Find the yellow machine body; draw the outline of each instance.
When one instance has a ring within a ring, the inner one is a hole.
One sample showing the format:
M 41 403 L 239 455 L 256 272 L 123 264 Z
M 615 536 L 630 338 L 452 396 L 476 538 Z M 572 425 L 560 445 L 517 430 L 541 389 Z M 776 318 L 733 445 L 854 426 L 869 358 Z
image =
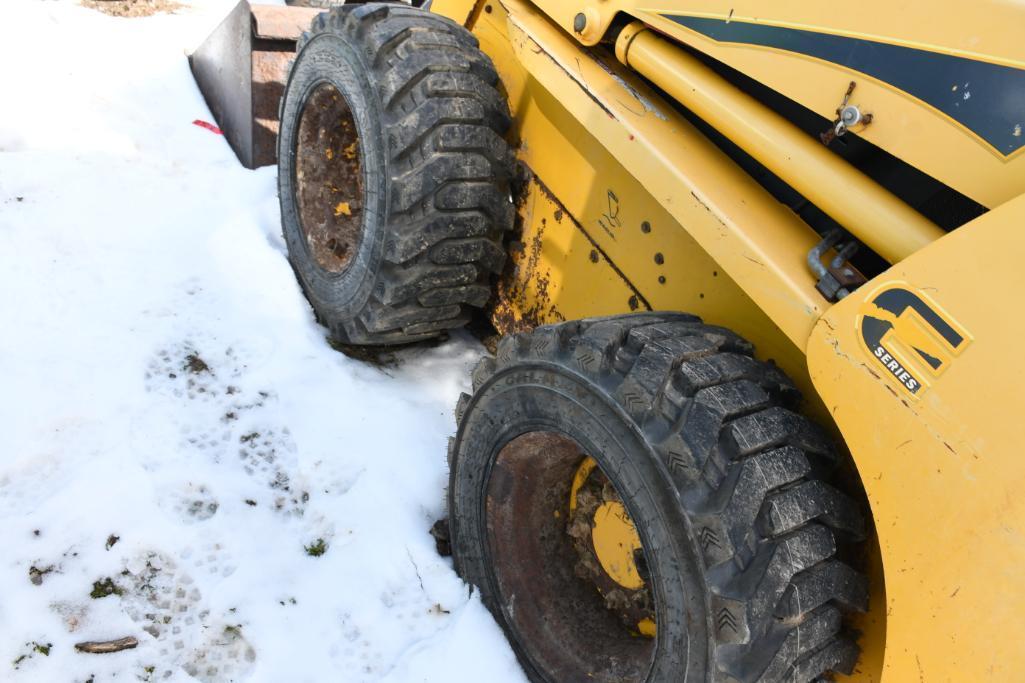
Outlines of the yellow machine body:
M 587 29 L 578 37 L 582 44 L 595 45 L 618 15 L 626 14 L 736 69 L 831 119 L 853 71 L 826 59 L 829 46 L 795 53 L 794 37 L 774 37 L 772 28 L 865 41 L 877 50 L 892 46 L 947 57 L 1012 69 L 1025 69 L 1025 42 L 1021 39 L 1025 10 L 1023 3 L 984 0 L 940 6 L 928 0 L 914 0 L 898 3 L 879 1 L 839 4 L 783 0 L 775 2 L 704 0 L 588 0 L 570 3 L 563 0 L 537 0 L 533 3 L 568 33 L 572 33 L 576 14 L 588 16 Z M 858 71 L 859 87 L 855 100 L 871 111 L 883 114 L 858 134 L 985 205 L 994 206 L 1025 192 L 1025 120 L 1010 119 L 995 145 L 939 107 L 950 110 L 1000 106 L 991 101 L 976 105 L 971 98 L 982 98 L 983 78 L 992 78 L 987 69 L 965 71 L 968 80 L 941 84 L 944 99 L 927 108 L 911 93 L 885 80 L 887 74 Z M 907 71 L 928 63 L 912 59 L 906 66 Z M 707 28 L 718 20 L 723 23 L 716 31 Z M 896 61 L 891 68 L 905 70 L 905 64 Z M 752 36 L 751 26 L 765 35 Z M 891 60 L 902 59 L 898 49 Z
M 857 463 L 875 520 L 885 574 L 886 608 L 886 680 L 1008 681 L 1019 679 L 1025 654 L 1018 638 L 1025 630 L 1022 568 L 1025 564 L 1025 469 L 1021 461 L 1025 430 L 1020 414 L 1025 404 L 1025 367 L 1020 350 L 1025 321 L 998 303 L 1020 289 L 1024 280 L 1018 260 L 1025 217 L 1025 195 L 971 222 L 890 269 L 829 310 L 817 324 L 807 348 L 813 383 L 828 407 Z M 922 303 L 939 317 L 931 321 L 910 307 L 899 316 L 910 323 L 910 333 L 895 325 L 881 340 L 896 359 L 883 363 L 865 339 L 866 319 L 877 315 L 875 301 L 889 293 Z M 916 334 L 927 334 L 939 349 L 940 368 L 934 369 L 914 353 Z M 913 393 L 894 371 L 893 362 L 928 384 Z M 934 326 L 946 322 L 961 341 L 956 346 L 948 343 Z
M 850 451 L 871 505 L 877 537 L 869 544 L 870 608 L 858 624 L 863 652 L 853 679 L 865 681 L 1014 680 L 1025 667 L 1025 582 L 1025 509 L 1021 494 L 1025 470 L 1018 453 L 1025 444 L 1025 359 L 1019 352 L 1025 321 L 997 299 L 1016 297 L 1025 284 L 1018 258 L 1025 245 L 1025 131 L 996 119 L 958 113 L 994 83 L 950 83 L 943 86 L 962 103 L 933 101 L 936 90 L 913 95 L 883 78 L 772 43 L 775 28 L 860 40 L 998 67 L 978 72 L 1019 86 L 997 105 L 1004 114 L 1025 96 L 1025 70 L 1025 4 L 984 1 L 949 10 L 926 2 L 835 4 L 645 0 L 435 0 L 431 9 L 468 26 L 499 70 L 514 118 L 513 138 L 529 175 L 518 209 L 522 228 L 492 316 L 501 333 L 567 319 L 640 310 L 683 310 L 738 331 L 792 376 L 806 396 L 808 413 L 831 427 Z M 873 118 L 850 131 L 989 210 L 946 234 L 822 147 L 779 144 L 771 112 L 712 80 L 694 53 L 703 53 L 832 121 L 851 80 L 858 82 L 851 99 Z M 816 203 L 893 265 L 835 304 L 820 294 L 806 258 L 821 236 L 733 161 L 681 112 L 680 103 L 727 137 L 734 130 L 761 164 L 813 192 L 826 186 Z M 609 28 L 619 26 L 618 43 L 609 43 Z

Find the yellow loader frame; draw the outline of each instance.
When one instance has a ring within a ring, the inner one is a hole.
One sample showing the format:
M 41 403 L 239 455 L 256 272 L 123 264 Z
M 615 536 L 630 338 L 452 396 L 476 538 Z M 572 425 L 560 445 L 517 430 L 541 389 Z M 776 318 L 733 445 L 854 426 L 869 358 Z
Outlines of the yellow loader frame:
M 877 541 L 870 551 L 871 608 L 859 624 L 863 654 L 853 679 L 869 681 L 1014 680 L 1025 670 L 1025 593 L 1021 571 L 1025 564 L 1025 470 L 1017 460 L 1025 440 L 1025 364 L 1020 349 L 1025 319 L 1000 299 L 1016 296 L 1025 284 L 1019 257 L 1025 237 L 1025 154 L 995 155 L 970 134 L 950 136 L 957 123 L 941 117 L 895 116 L 860 133 L 991 210 L 948 235 L 784 120 L 728 84 L 675 43 L 685 42 L 768 83 L 796 82 L 794 99 L 828 117 L 850 79 L 859 78 L 858 96 L 876 106 L 910 110 L 919 104 L 851 70 L 782 57 L 771 51 L 736 50 L 666 23 L 665 12 L 682 3 L 623 0 L 434 0 L 432 9 L 470 28 L 500 73 L 513 115 L 518 156 L 530 176 L 519 209 L 523 231 L 492 317 L 502 333 L 562 320 L 645 309 L 686 311 L 734 329 L 785 370 L 805 392 L 808 413 L 831 426 L 850 451 L 871 505 Z M 666 100 L 668 94 L 757 158 L 894 265 L 834 305 L 820 294 L 806 258 L 821 237 L 749 176 Z M 990 59 L 1018 66 L 1020 7 L 983 3 Z M 784 24 L 808 26 L 837 13 L 860 35 L 871 35 L 865 8 L 790 2 L 773 9 Z M 755 21 L 757 3 L 687 2 L 691 14 Z M 601 40 L 615 17 L 640 19 L 619 33 L 614 54 L 587 49 Z M 810 87 L 812 69 L 829 69 L 836 91 Z M 940 153 L 930 141 L 941 135 L 953 142 Z M 969 12 L 963 22 L 983 21 Z

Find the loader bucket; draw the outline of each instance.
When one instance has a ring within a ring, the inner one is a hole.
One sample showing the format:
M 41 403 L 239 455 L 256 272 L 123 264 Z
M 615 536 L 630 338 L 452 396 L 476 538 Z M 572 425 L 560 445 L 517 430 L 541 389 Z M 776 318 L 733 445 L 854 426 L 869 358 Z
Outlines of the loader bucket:
M 203 43 L 189 57 L 190 67 L 207 104 L 219 126 L 242 164 L 249 169 L 276 164 L 276 138 L 279 126 L 278 107 L 298 39 L 320 11 L 312 8 L 254 5 L 242 0 Z

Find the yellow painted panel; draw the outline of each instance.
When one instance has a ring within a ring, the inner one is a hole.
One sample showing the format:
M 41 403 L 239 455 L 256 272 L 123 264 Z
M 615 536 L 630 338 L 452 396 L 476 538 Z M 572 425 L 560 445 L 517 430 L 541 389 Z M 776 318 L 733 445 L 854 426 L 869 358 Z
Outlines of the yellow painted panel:
M 877 527 L 886 579 L 887 623 L 884 681 L 1018 681 L 1025 666 L 1021 637 L 1025 629 L 1025 464 L 1022 454 L 1025 449 L 1025 358 L 1021 354 L 1025 317 L 1003 303 L 1025 289 L 1020 246 L 1025 218 L 1025 194 L 952 233 L 894 267 L 828 311 L 816 328 L 807 349 L 811 376 L 846 439 L 864 481 Z M 893 323 L 877 311 L 880 303 L 912 326 L 893 325 L 880 337 L 870 318 Z M 951 353 L 928 354 L 938 367 L 913 349 L 921 347 L 923 330 L 933 337 L 930 348 L 950 347 Z M 904 303 L 922 302 L 904 311 L 883 296 L 888 291 L 902 292 Z M 898 363 L 873 349 L 900 349 Z M 905 375 L 922 381 L 918 389 Z
M 645 308 L 640 302 L 635 289 L 617 272 L 548 192 L 535 182 L 531 182 L 518 212 L 523 233 L 509 251 L 510 262 L 499 283 L 497 301 L 491 317 L 499 333 L 531 329 L 538 325 L 593 315 L 613 314 L 632 309 Z
M 696 57 L 640 22 L 635 22 L 623 30 L 617 43 L 617 57 L 646 77 L 790 185 L 804 197 L 848 229 L 850 233 L 890 263 L 895 263 L 943 235 L 944 231 L 857 169 L 841 160 L 820 142 L 797 128 L 789 121 L 727 81 Z
M 476 11 L 482 3 L 480 0 L 433 0 L 431 7 L 431 12 L 445 16 L 462 25 L 469 25 Z
M 496 62 L 515 115 L 514 134 L 520 141 L 519 156 L 548 189 L 548 194 L 532 190 L 526 206 L 534 207 L 557 198 L 559 211 L 549 205 L 538 218 L 536 207 L 524 214 L 527 229 L 522 240 L 529 256 L 540 227 L 547 228 L 536 252 L 544 273 L 545 306 L 534 295 L 522 302 L 518 292 L 535 290 L 540 284 L 530 282 L 537 267 L 521 269 L 516 290 L 504 286 L 499 298 L 514 305 L 500 307 L 499 312 L 517 311 L 518 318 L 535 319 L 535 311 L 554 306 L 565 319 L 645 309 L 686 311 L 735 330 L 756 344 L 760 357 L 778 362 L 811 397 L 812 411 L 819 410 L 808 377 L 803 351 L 804 337 L 796 345 L 736 282 L 723 264 L 718 264 L 677 219 L 617 158 L 565 104 L 575 95 L 607 121 L 613 121 L 573 82 L 556 97 L 535 74 L 526 70 L 507 40 L 505 19 L 498 12 L 481 15 L 474 29 L 484 49 Z M 593 264 L 611 261 L 632 287 L 627 295 L 608 296 L 591 286 Z M 797 245 L 790 264 L 810 290 L 812 280 L 802 256 L 815 239 Z M 689 190 L 678 188 L 690 201 L 689 215 L 708 222 L 711 210 L 695 201 Z M 754 283 L 760 294 L 790 306 L 768 281 Z M 733 255 L 759 274 L 770 269 L 759 267 L 757 254 L 741 252 Z M 619 129 L 615 138 L 642 155 L 642 142 Z M 803 310 L 802 329 L 809 330 L 819 309 Z M 684 204 L 671 194 L 666 201 L 671 207 Z M 713 219 L 717 237 L 727 229 Z M 544 56 L 545 69 L 561 72 Z M 508 323 L 497 318 L 496 327 L 510 329 Z M 579 271 L 569 266 L 571 260 L 584 266 Z M 734 197 L 744 203 L 741 186 Z M 812 290 L 808 297 L 821 298 Z
M 806 255 L 819 239 L 813 230 L 772 197 L 681 116 L 664 104 L 623 66 L 592 59 L 521 0 L 508 0 L 506 6 L 517 10 L 507 18 L 497 5 L 492 13 L 482 13 L 474 28 L 485 51 L 493 58 L 503 80 L 515 118 L 513 135 L 522 141 L 521 156 L 582 227 L 645 297 L 685 310 L 708 309 L 699 294 L 714 290 L 696 289 L 693 300 L 672 300 L 661 296 L 660 274 L 688 291 L 705 285 L 704 278 L 727 276 L 756 304 L 744 310 L 764 310 L 757 323 L 777 328 L 796 348 L 803 348 L 812 327 L 826 306 L 805 263 Z M 676 253 L 663 252 L 664 264 L 654 262 L 658 249 L 654 239 L 643 249 L 634 238 L 647 220 L 653 233 L 672 241 Z M 757 344 L 763 336 L 776 337 L 775 332 L 750 335 Z M 610 204 L 610 190 L 620 202 Z
M 908 0 L 896 3 L 885 0 L 868 0 L 856 3 L 817 3 L 800 0 L 779 0 L 769 3 L 757 0 L 582 0 L 576 4 L 559 0 L 533 0 L 571 35 L 574 17 L 581 11 L 594 18 L 584 36 L 577 36 L 586 44 L 597 43 L 619 11 L 635 16 L 795 100 L 831 120 L 852 77 L 858 84 L 853 103 L 874 114 L 873 122 L 857 134 L 988 207 L 994 207 L 1025 191 L 1025 152 L 1004 157 L 948 116 L 894 87 L 854 71 L 810 57 L 769 48 L 715 42 L 660 16 L 664 13 L 727 19 L 865 39 L 1025 69 L 1025 40 L 1021 40 L 1025 19 L 1025 3 L 999 0 L 979 0 L 968 3 L 938 3 L 931 0 Z

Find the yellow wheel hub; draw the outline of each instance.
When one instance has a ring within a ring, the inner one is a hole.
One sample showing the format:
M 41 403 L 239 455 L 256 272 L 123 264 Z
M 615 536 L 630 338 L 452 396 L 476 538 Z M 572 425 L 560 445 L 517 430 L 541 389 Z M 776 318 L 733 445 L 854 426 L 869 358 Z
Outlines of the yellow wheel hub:
M 646 590 L 645 582 L 637 565 L 637 551 L 643 549 L 639 534 L 623 503 L 612 493 L 613 499 L 606 499 L 597 506 L 589 520 L 591 545 L 596 559 L 602 571 L 610 581 L 602 581 L 606 586 L 598 585 L 599 591 L 606 594 L 618 588 L 631 592 Z M 589 457 L 584 459 L 575 474 L 570 494 L 570 513 L 572 518 L 580 503 L 580 493 L 595 472 L 598 463 Z M 657 632 L 654 620 L 646 617 L 633 622 L 638 633 L 653 638 Z
M 642 547 L 638 532 L 621 502 L 605 502 L 599 507 L 594 516 L 592 539 L 597 557 L 604 571 L 617 583 L 625 588 L 632 590 L 640 589 L 644 584 L 636 565 L 634 553 Z

